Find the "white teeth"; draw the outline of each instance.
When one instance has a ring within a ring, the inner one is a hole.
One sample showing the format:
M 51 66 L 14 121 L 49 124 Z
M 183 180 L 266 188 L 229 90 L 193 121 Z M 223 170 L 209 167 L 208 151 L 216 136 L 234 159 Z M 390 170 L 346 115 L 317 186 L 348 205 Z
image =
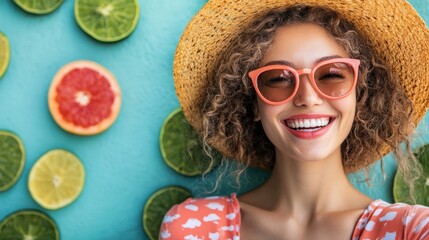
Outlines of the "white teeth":
M 322 118 L 302 119 L 298 119 L 288 120 L 286 121 L 286 125 L 291 128 L 297 129 L 298 128 L 310 128 L 323 127 L 329 124 L 329 117 L 322 117 Z
M 310 124 L 310 120 L 309 119 L 305 119 L 304 122 L 304 126 L 305 128 L 309 128 L 311 125 Z

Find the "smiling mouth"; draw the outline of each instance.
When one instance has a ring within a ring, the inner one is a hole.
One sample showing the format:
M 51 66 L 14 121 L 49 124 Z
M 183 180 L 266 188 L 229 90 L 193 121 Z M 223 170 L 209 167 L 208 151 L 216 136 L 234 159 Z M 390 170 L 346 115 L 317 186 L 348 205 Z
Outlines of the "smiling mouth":
M 299 119 L 288 119 L 284 120 L 284 125 L 285 125 L 289 128 L 297 131 L 310 132 L 317 131 L 329 125 L 335 118 L 331 117 L 317 117 L 319 118 Z

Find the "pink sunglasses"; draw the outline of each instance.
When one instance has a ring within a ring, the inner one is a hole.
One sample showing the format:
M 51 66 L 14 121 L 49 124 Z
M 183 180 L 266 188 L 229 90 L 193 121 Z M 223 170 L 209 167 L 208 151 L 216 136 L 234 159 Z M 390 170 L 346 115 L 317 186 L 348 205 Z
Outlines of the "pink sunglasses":
M 357 82 L 358 68 L 361 60 L 346 58 L 335 58 L 320 62 L 311 69 L 295 69 L 286 65 L 270 65 L 259 68 L 252 71 L 248 74 L 259 97 L 265 102 L 272 105 L 278 105 L 289 101 L 295 96 L 298 90 L 300 82 L 300 75 L 307 74 L 311 84 L 318 94 L 329 100 L 334 100 L 343 98 L 349 95 L 355 87 Z

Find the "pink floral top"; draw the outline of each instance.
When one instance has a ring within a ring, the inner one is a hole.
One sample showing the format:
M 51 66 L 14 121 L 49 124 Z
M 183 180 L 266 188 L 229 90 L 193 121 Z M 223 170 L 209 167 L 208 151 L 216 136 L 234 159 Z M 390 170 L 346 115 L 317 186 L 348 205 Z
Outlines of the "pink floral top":
M 197 199 L 190 198 L 179 204 L 172 207 L 165 216 L 161 226 L 159 240 L 167 239 L 172 240 L 184 239 L 185 240 L 236 240 L 240 239 L 240 206 L 235 194 L 230 197 L 212 197 Z M 429 208 L 419 205 L 410 205 L 398 203 L 390 204 L 381 200 L 375 200 L 368 206 L 359 219 L 352 235 L 352 240 L 363 239 L 382 239 L 387 240 L 414 239 L 418 240 L 429 239 Z

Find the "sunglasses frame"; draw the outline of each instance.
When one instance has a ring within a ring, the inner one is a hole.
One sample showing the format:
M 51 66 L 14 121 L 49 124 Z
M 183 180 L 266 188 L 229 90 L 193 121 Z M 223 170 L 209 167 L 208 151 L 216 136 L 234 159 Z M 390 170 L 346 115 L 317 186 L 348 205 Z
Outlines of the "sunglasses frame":
M 312 86 L 318 94 L 329 100 L 335 100 L 343 98 L 348 96 L 353 90 L 356 87 L 358 75 L 358 70 L 360 63 L 360 59 L 344 58 L 334 58 L 328 60 L 322 61 L 318 63 L 312 68 L 295 69 L 289 66 L 276 64 L 277 65 L 270 65 L 255 69 L 249 72 L 248 74 L 252 81 L 254 87 L 260 99 L 261 99 L 268 104 L 273 105 L 279 105 L 287 102 L 291 100 L 296 94 L 299 88 L 300 82 L 300 75 L 306 74 L 309 75 L 309 79 Z M 352 86 L 350 90 L 345 94 L 341 96 L 337 97 L 328 96 L 322 92 L 317 86 L 314 79 L 314 74 L 319 67 L 331 63 L 347 63 L 353 67 L 354 75 L 354 81 Z M 295 88 L 291 96 L 284 100 L 277 102 L 271 101 L 265 98 L 259 90 L 257 82 L 259 75 L 265 72 L 274 69 L 287 70 L 294 74 L 295 78 L 297 79 L 296 83 Z

